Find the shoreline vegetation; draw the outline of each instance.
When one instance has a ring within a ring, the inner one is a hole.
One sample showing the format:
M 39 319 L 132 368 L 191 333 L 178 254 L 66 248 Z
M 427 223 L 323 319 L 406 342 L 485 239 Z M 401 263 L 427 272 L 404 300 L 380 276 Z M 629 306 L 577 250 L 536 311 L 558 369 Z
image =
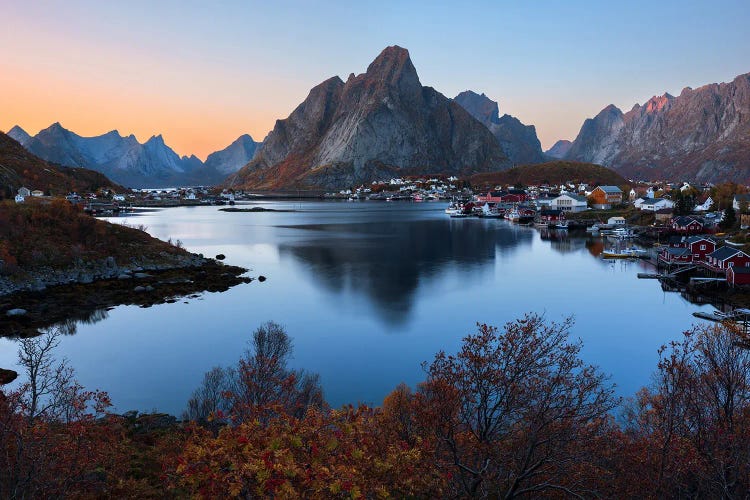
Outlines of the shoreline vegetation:
M 581 341 L 572 339 L 573 319 L 554 322 L 532 312 L 500 327 L 478 324 L 475 332 L 464 337 L 456 353 L 437 352 L 431 361 L 423 363 L 424 380 L 414 388 L 401 383 L 376 407 L 348 405 L 335 410 L 326 405 L 317 375 L 287 367 L 294 350 L 285 328 L 270 321 L 256 329 L 235 366 L 212 368 L 189 400 L 182 420 L 164 413 L 110 413 L 111 402 L 105 392 L 87 390 L 76 383 L 73 368 L 53 357 L 63 331 L 54 327 L 38 338 L 20 340 L 21 385 L 0 395 L 0 483 L 1 497 L 48 497 L 215 498 L 219 497 L 330 498 L 521 498 L 602 498 L 741 498 L 750 493 L 750 431 L 750 353 L 747 335 L 734 324 L 696 326 L 660 350 L 652 383 L 624 401 L 616 396 L 606 374 L 580 360 Z
M 46 328 L 58 323 L 74 324 L 74 319 L 89 320 L 106 312 L 107 308 L 122 304 L 135 304 L 145 307 L 164 302 L 175 301 L 180 297 L 207 291 L 223 291 L 238 284 L 251 282 L 255 279 L 244 275 L 249 270 L 185 251 L 180 242 L 162 241 L 147 234 L 143 229 L 114 224 L 91 217 L 65 200 L 17 204 L 10 202 L 0 203 L 0 336 L 33 336 L 39 328 Z

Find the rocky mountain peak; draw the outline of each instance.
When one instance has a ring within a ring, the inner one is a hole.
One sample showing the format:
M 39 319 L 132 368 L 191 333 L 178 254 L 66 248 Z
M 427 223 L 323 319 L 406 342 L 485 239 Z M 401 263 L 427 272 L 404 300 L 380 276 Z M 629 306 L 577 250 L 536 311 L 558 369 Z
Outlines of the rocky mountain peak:
M 503 151 L 515 165 L 523 164 L 540 163 L 545 160 L 534 126 L 521 123 L 517 118 L 507 114 L 500 117 L 498 104 L 483 93 L 479 94 L 470 90 L 466 90 L 457 95 L 453 100 L 456 102 L 490 130 L 497 140 Z
M 410 58 L 408 50 L 395 45 L 385 48 L 368 67 L 365 74 L 365 78 L 376 81 L 386 86 L 398 87 L 403 90 L 421 86 L 416 70 Z
M 492 100 L 483 93 L 481 95 L 470 90 L 466 90 L 457 95 L 454 99 L 459 104 L 482 123 L 499 123 L 499 107 L 497 102 Z
M 29 141 L 31 137 L 26 131 L 16 124 L 15 126 L 10 129 L 7 134 L 9 136 L 18 142 L 23 145 Z
M 397 175 L 414 175 L 447 173 L 458 174 L 495 170 L 512 166 L 488 129 L 475 119 L 459 105 L 431 88 L 422 86 L 408 51 L 402 47 L 392 46 L 382 51 L 361 75 L 349 76 L 346 83 L 336 77 L 329 79 L 313 88 L 306 99 L 285 120 L 278 120 L 253 159 L 244 168 L 228 179 L 226 185 L 270 189 L 297 187 L 334 189 Z
M 670 102 L 675 98 L 667 93 L 666 93 L 661 96 L 654 96 L 650 99 L 647 102 L 644 106 L 645 112 L 650 114 L 662 111 L 669 106 Z
M 568 140 L 558 140 L 550 149 L 545 152 L 546 155 L 550 157 L 559 159 L 564 158 L 572 146 L 572 142 Z

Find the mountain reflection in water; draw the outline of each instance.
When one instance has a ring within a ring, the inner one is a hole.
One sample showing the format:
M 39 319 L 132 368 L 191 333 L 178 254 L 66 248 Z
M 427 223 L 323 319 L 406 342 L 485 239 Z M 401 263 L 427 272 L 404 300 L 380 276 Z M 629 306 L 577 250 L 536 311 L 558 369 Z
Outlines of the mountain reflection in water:
M 290 255 L 305 264 L 310 273 L 332 292 L 341 293 L 352 291 L 367 296 L 374 304 L 385 322 L 394 325 L 405 322 L 413 305 L 414 295 L 422 281 L 437 278 L 440 274 L 458 270 L 464 275 L 486 272 L 486 266 L 493 264 L 498 254 L 511 255 L 532 244 L 533 232 L 530 228 L 500 224 L 490 220 L 437 220 L 394 222 L 373 222 L 365 224 L 343 224 L 286 226 L 301 230 L 323 231 L 313 237 L 279 245 L 281 255 Z

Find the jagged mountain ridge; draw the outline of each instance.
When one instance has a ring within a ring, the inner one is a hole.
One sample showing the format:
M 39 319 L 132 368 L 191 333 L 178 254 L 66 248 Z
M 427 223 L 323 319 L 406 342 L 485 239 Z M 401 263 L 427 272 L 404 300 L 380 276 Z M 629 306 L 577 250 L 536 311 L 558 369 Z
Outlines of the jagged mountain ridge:
M 625 114 L 614 105 L 609 105 L 595 117 L 585 121 L 566 158 L 606 165 L 631 178 L 649 179 L 686 180 L 702 182 L 716 182 L 731 181 L 750 184 L 750 73 L 738 76 L 730 83 L 710 84 L 694 89 L 687 87 L 677 97 L 666 93 L 661 96 L 654 96 L 642 105 L 637 104 Z
M 469 90 L 457 94 L 454 100 L 471 114 L 475 118 L 486 126 L 496 138 L 504 152 L 515 165 L 540 163 L 546 161 L 534 125 L 525 125 L 516 118 L 507 114 L 500 117 L 498 103 L 492 100 L 483 93 L 481 95 Z
M 32 190 L 38 190 L 55 195 L 64 195 L 73 191 L 83 192 L 94 191 L 100 188 L 112 188 L 121 193 L 123 188 L 110 180 L 100 173 L 89 169 L 65 167 L 52 164 L 30 153 L 16 140 L 9 135 L 0 132 L 0 198 L 13 198 L 20 187 L 26 187 Z
M 572 146 L 572 142 L 568 140 L 558 140 L 551 148 L 545 151 L 545 155 L 551 158 L 556 159 L 560 159 L 565 157 Z
M 251 162 L 227 181 L 227 185 L 260 189 L 309 188 L 335 189 L 394 175 L 433 173 L 467 174 L 511 167 L 511 163 L 489 131 L 458 104 L 431 88 L 422 86 L 406 49 L 394 45 L 385 49 L 368 67 L 366 72 L 356 76 L 352 73 L 344 83 L 339 77 L 330 78 L 313 88 L 305 100 L 285 120 L 278 120 Z
M 181 157 L 166 145 L 161 135 L 154 136 L 141 145 L 133 134 L 125 137 L 115 130 L 93 137 L 83 137 L 55 123 L 32 137 L 17 125 L 9 132 L 32 153 L 48 161 L 62 165 L 84 167 L 101 172 L 118 183 L 132 187 L 159 187 L 192 184 L 218 184 L 230 173 L 236 171 L 251 159 L 257 145 L 250 136 L 244 135 L 223 150 L 211 154 L 206 164 L 194 155 Z

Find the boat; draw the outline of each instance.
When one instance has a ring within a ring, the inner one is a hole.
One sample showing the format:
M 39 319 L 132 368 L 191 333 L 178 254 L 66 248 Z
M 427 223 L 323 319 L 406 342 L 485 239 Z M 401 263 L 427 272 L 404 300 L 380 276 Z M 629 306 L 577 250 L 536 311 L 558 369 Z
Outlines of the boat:
M 566 221 L 559 221 L 557 222 L 549 225 L 550 228 L 559 229 L 568 229 L 568 222 Z
M 471 214 L 469 214 L 462 212 L 458 211 L 460 212 L 457 212 L 449 214 L 450 218 L 467 218 L 471 216 Z
M 624 228 L 618 228 L 616 229 L 602 232 L 602 234 L 615 237 L 622 239 L 633 238 L 635 235 L 632 229 Z
M 621 250 L 616 250 L 612 249 L 603 251 L 601 255 L 603 259 L 620 259 L 641 258 L 647 256 L 647 251 L 633 247 L 629 247 Z
M 701 311 L 693 312 L 692 315 L 699 318 L 711 321 L 721 322 L 730 320 L 731 316 L 728 314 L 716 310 L 711 312 L 707 312 Z
M 414 202 L 422 202 L 423 200 L 422 196 L 418 194 L 414 194 L 412 198 Z
M 485 203 L 485 204 L 481 206 L 481 212 L 477 215 L 481 218 L 504 218 L 504 213 L 495 207 L 490 207 L 489 203 Z

